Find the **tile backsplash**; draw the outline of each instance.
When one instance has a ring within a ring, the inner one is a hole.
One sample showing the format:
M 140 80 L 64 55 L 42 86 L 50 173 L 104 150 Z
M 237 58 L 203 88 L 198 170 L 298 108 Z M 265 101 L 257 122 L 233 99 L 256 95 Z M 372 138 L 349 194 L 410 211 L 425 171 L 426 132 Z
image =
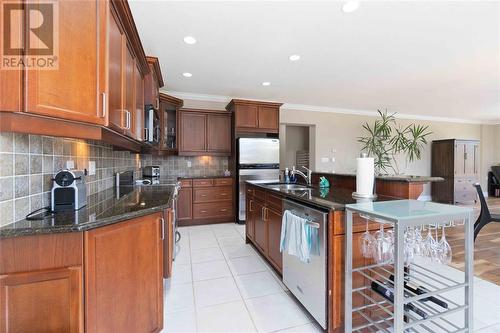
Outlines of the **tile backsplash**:
M 222 175 L 225 170 L 228 169 L 228 157 L 206 156 L 172 156 L 166 157 L 162 156 L 142 155 L 142 165 L 147 166 L 151 165 L 160 166 L 160 174 L 162 178 L 174 181 L 179 177 L 211 176 L 217 176 Z
M 124 151 L 114 151 L 111 146 L 97 141 L 12 133 L 0 133 L 0 225 L 23 219 L 29 213 L 37 209 L 50 205 L 50 191 L 52 187 L 52 178 L 55 172 L 65 168 L 67 161 L 73 161 L 76 169 L 88 169 L 89 161 L 95 161 L 97 174 L 86 177 L 87 193 L 89 195 L 114 186 L 114 172 L 128 170 L 135 170 L 140 176 L 141 160 L 140 155 Z
M 54 173 L 66 167 L 68 161 L 73 161 L 75 169 L 88 169 L 89 161 L 96 161 L 96 175 L 86 176 L 87 191 L 88 195 L 110 188 L 114 185 L 114 174 L 119 171 L 134 170 L 136 178 L 142 178 L 141 167 L 148 165 L 160 165 L 161 178 L 174 181 L 178 176 L 214 176 L 221 175 L 228 167 L 228 158 L 205 156 L 196 157 L 162 156 L 142 155 L 125 151 L 114 151 L 112 146 L 96 141 L 2 132 L 0 136 L 0 226 L 23 219 L 29 213 L 37 209 L 50 205 L 50 192 Z

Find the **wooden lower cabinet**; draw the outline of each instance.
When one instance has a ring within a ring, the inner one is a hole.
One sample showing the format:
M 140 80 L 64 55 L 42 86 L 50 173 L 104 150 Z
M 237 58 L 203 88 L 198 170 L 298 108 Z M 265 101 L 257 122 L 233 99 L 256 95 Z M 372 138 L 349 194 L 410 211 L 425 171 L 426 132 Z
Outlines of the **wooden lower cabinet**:
M 268 258 L 278 271 L 282 272 L 282 254 L 280 251 L 280 240 L 281 236 L 282 216 L 282 212 L 273 209 L 265 208 L 265 216 L 267 227 L 267 240 Z
M 253 241 L 254 239 L 255 232 L 254 225 L 255 205 L 255 201 L 253 197 L 251 197 L 246 199 L 246 214 L 245 227 L 246 237 L 251 240 Z
M 267 249 L 267 235 L 266 224 L 264 218 L 264 211 L 265 207 L 264 203 L 255 200 L 255 206 L 254 229 L 254 243 L 263 254 L 267 255 L 268 250 Z
M 0 332 L 83 332 L 82 267 L 77 266 L 10 274 L 0 276 Z
M 163 326 L 163 250 L 161 218 L 162 213 L 158 213 L 85 232 L 85 266 L 86 329 L 88 333 L 98 332 L 159 332 Z
M 234 222 L 235 214 L 234 199 L 233 178 L 211 178 L 189 179 L 183 178 L 179 180 L 181 184 L 177 206 L 177 219 L 180 226 L 187 225 L 227 222 Z
M 190 187 L 180 187 L 177 207 L 177 221 L 190 220 L 193 218 L 192 201 L 193 189 Z
M 174 212 L 172 208 L 168 208 L 164 213 L 164 230 L 165 234 L 163 242 L 163 278 L 170 278 L 172 275 L 173 253 L 173 245 L 175 241 L 175 236 L 173 223 L 174 221 Z

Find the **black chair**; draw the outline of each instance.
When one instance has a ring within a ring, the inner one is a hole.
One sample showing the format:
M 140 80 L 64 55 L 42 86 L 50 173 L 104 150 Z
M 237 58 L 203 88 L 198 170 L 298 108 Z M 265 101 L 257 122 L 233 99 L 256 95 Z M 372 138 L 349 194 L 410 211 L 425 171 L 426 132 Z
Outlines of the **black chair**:
M 491 214 L 488 207 L 481 188 L 480 184 L 474 184 L 478 193 L 481 205 L 481 209 L 480 214 L 477 220 L 474 225 L 474 241 L 478 234 L 483 227 L 491 222 L 500 222 L 500 214 Z

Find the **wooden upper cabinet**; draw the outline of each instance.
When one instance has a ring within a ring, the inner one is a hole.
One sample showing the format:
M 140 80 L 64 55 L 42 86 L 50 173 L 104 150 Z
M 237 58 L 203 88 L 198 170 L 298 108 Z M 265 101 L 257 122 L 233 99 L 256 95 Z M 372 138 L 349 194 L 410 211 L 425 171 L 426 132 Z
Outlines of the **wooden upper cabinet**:
M 179 155 L 189 156 L 204 155 L 231 156 L 231 116 L 227 111 L 194 109 L 180 109 L 178 114 L 179 120 L 179 126 L 178 130 L 179 140 Z
M 137 60 L 135 66 L 134 76 L 135 84 L 135 88 L 134 92 L 135 96 L 135 138 L 140 141 L 144 141 L 144 106 L 145 108 L 144 99 L 144 80 L 137 65 Z
M 258 106 L 254 105 L 237 105 L 235 108 L 235 123 L 237 128 L 247 128 L 254 129 L 258 127 Z
M 236 132 L 251 133 L 255 132 L 264 133 L 279 133 L 279 109 L 282 104 L 280 103 L 273 103 L 254 101 L 233 99 L 226 107 L 226 109 L 234 114 L 235 120 L 235 126 Z
M 231 119 L 230 115 L 213 115 L 209 114 L 207 120 L 207 150 L 215 152 L 231 152 Z
M 99 332 L 160 332 L 163 325 L 163 248 L 162 231 L 166 231 L 162 221 L 163 213 L 157 213 L 133 219 L 127 221 L 91 230 L 84 233 L 86 262 L 85 279 L 86 332 L 90 333 Z
M 179 122 L 180 127 L 179 129 L 180 133 L 179 152 L 190 154 L 195 153 L 202 153 L 206 151 L 206 129 L 207 116 L 201 113 L 187 112 L 179 112 L 180 119 Z
M 108 116 L 109 126 L 114 129 L 121 131 L 125 126 L 125 119 L 126 115 L 123 111 L 122 98 L 122 93 L 123 85 L 122 81 L 123 65 L 123 55 L 125 38 L 123 29 L 118 22 L 118 18 L 116 13 L 114 10 L 110 10 L 109 16 L 108 37 L 108 82 L 110 83 L 108 86 L 108 106 L 109 118 Z
M 154 108 L 159 109 L 160 105 L 159 94 L 159 88 L 163 87 L 164 83 L 160 67 L 158 58 L 149 56 L 146 57 L 150 71 L 145 77 L 144 93 L 145 105 L 153 105 Z
M 123 110 L 125 114 L 125 128 L 124 126 L 125 134 L 135 138 L 136 134 L 136 121 L 135 117 L 136 113 L 136 106 L 134 98 L 135 96 L 135 90 L 136 84 L 134 75 L 135 69 L 135 60 L 133 55 L 127 43 L 126 42 L 124 53 L 124 67 L 123 90 L 123 100 L 124 106 Z
M 279 129 L 279 108 L 274 107 L 262 106 L 258 106 L 258 129 L 268 129 L 274 131 Z
M 99 32 L 106 30 L 101 26 L 106 24 L 106 14 L 107 2 L 96 0 L 82 0 L 78 1 L 58 1 L 59 19 L 59 34 L 58 43 L 59 53 L 57 57 L 58 70 L 36 69 L 26 70 L 26 112 L 97 124 L 105 124 L 105 110 L 103 109 L 102 96 L 105 92 L 105 77 L 99 74 L 98 67 L 103 60 L 101 51 L 106 45 L 106 36 Z M 86 33 L 81 33 L 83 28 Z

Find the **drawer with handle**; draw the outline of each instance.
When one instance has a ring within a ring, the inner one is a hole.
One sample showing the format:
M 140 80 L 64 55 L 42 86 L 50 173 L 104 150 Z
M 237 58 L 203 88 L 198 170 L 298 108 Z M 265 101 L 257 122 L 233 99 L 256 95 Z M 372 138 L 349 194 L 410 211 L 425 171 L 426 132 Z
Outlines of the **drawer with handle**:
M 177 180 L 180 182 L 181 187 L 192 187 L 192 180 L 190 179 L 181 179 Z
M 193 196 L 194 200 L 194 203 L 212 202 L 221 201 L 232 201 L 233 193 L 231 186 L 219 186 L 221 187 L 199 188 L 195 188 Z
M 221 217 L 232 216 L 233 214 L 232 202 L 220 202 L 216 203 L 197 203 L 193 204 L 193 217 L 196 219 L 202 218 Z
M 213 179 L 193 179 L 193 186 L 196 187 L 209 187 L 213 186 Z
M 477 192 L 474 190 L 470 190 L 466 191 L 456 191 L 455 194 L 455 202 L 459 202 L 464 203 L 475 201 L 477 198 Z
M 233 179 L 231 178 L 216 178 L 218 179 L 214 179 L 214 186 L 225 186 L 232 185 L 233 183 Z

